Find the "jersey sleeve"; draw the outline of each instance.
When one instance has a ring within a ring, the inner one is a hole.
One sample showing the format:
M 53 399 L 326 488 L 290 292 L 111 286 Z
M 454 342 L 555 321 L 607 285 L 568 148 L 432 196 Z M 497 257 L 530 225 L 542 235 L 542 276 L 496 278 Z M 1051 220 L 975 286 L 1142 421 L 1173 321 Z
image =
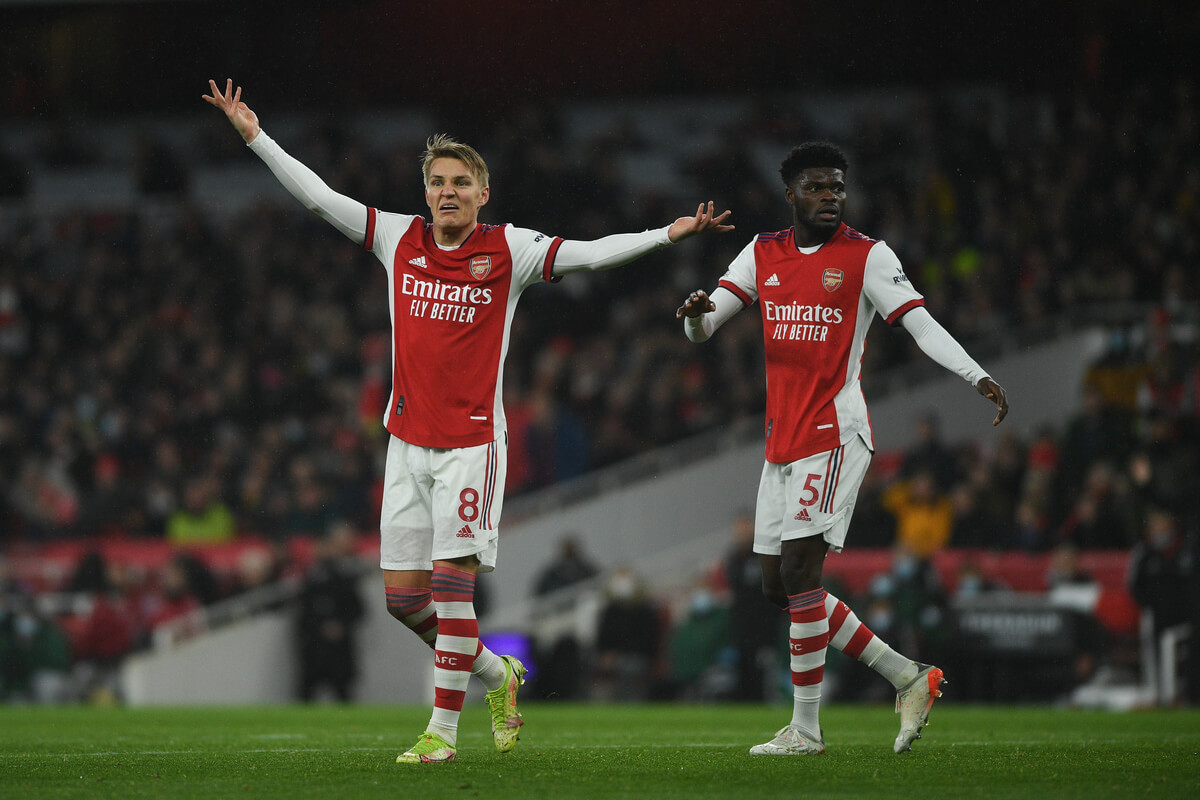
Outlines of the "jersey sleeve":
M 365 233 L 369 233 L 370 214 L 366 206 L 355 200 L 334 191 L 310 169 L 285 151 L 266 132 L 260 131 L 258 135 L 248 146 L 258 157 L 264 161 L 283 186 L 307 208 L 320 216 L 353 241 L 363 244 Z
M 751 241 L 733 260 L 718 283 L 718 287 L 726 289 L 732 293 L 746 306 L 754 305 L 758 298 L 755 256 L 755 242 Z
M 541 280 L 555 282 L 562 279 L 552 274 L 556 255 L 564 240 L 560 237 L 553 237 L 533 230 L 517 227 L 510 224 L 505 226 L 505 234 L 512 257 L 514 279 L 523 289 Z
M 699 343 L 707 340 L 726 322 L 746 306 L 740 298 L 728 289 L 718 285 L 709 298 L 715 307 L 714 311 L 702 314 L 697 317 L 684 317 L 684 331 L 689 340 Z
M 366 208 L 367 216 L 366 234 L 363 243 L 363 249 L 373 253 L 386 267 L 391 268 L 391 260 L 400 239 L 418 217 L 411 215 L 380 211 L 371 207 Z
M 591 241 L 565 240 L 552 265 L 553 274 L 557 277 L 580 271 L 602 271 L 627 264 L 651 252 L 671 245 L 668 226 L 647 230 L 637 233 L 627 233 L 611 234 Z
M 924 298 L 911 284 L 898 257 L 885 242 L 880 241 L 874 245 L 868 254 L 864 267 L 863 292 L 874 307 L 889 325 L 895 325 L 904 314 L 914 308 L 924 305 Z

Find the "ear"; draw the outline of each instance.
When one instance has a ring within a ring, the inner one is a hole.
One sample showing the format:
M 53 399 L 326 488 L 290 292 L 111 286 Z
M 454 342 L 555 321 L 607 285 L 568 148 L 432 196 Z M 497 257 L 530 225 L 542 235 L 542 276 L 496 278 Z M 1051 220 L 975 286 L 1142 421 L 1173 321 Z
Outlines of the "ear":
M 785 198 L 789 204 L 794 204 L 794 194 L 790 186 L 785 189 Z
M 480 200 L 479 205 L 481 206 L 486 205 L 490 197 L 490 186 L 486 186 L 482 188 L 480 195 Z

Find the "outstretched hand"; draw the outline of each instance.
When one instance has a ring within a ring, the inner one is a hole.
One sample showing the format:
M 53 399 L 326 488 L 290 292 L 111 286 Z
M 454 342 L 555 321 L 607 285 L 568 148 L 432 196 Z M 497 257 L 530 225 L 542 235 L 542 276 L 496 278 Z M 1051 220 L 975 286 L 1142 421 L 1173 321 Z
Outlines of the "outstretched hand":
M 673 244 L 691 236 L 710 231 L 725 232 L 733 230 L 735 226 L 722 224 L 732 213 L 729 209 L 716 216 L 713 201 L 709 201 L 706 206 L 703 202 L 699 205 L 696 214 L 692 217 L 680 217 L 669 227 L 668 236 Z
M 1008 413 L 1009 407 L 1005 390 L 997 383 L 989 377 L 984 377 L 978 382 L 976 387 L 979 394 L 996 403 L 997 415 L 993 422 L 993 426 L 999 425 Z
M 227 80 L 227 84 L 224 94 L 219 90 L 214 80 L 209 80 L 212 95 L 202 95 L 202 99 L 214 106 L 222 110 L 238 132 L 247 143 L 251 143 L 257 136 L 261 130 L 257 115 L 240 99 L 242 88 L 238 86 L 235 93 L 231 78 Z
M 695 318 L 705 313 L 711 312 L 716 310 L 716 306 L 709 297 L 703 290 L 696 290 L 690 294 L 683 305 L 677 309 L 676 314 L 677 319 L 685 317 Z

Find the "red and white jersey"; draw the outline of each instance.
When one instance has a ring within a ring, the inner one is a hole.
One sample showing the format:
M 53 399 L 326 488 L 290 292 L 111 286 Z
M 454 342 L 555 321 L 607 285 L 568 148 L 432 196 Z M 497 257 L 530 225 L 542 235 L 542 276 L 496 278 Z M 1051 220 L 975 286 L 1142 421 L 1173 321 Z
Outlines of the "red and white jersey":
M 874 240 L 843 224 L 829 241 L 817 248 L 797 249 L 793 229 L 761 234 L 736 257 L 718 284 L 749 305 L 759 300 L 763 323 L 767 389 L 766 460 L 782 464 L 838 447 L 859 435 L 874 450 L 868 415 L 859 380 L 865 338 L 876 311 L 891 325 L 910 309 L 925 304 L 922 296 L 912 287 L 895 253 L 884 242 Z
M 464 243 L 455 249 L 442 249 L 434 242 L 432 225 L 420 216 L 381 212 L 369 207 L 364 249 L 374 252 L 387 271 L 393 332 L 393 387 L 383 421 L 390 434 L 414 445 L 433 448 L 469 447 L 495 441 L 506 429 L 502 404 L 503 366 L 509 343 L 511 322 L 521 292 L 539 280 L 550 280 L 555 256 L 562 239 L 511 226 L 478 224 Z

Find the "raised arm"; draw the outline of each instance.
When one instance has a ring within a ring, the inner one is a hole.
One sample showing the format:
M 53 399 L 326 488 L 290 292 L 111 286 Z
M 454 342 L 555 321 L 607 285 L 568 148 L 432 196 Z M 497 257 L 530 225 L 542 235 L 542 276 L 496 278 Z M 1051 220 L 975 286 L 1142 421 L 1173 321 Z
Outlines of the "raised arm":
M 728 209 L 717 216 L 712 200 L 706 204 L 700 204 L 695 215 L 678 219 L 669 226 L 637 233 L 614 234 L 590 241 L 564 240 L 555 255 L 553 274 L 559 276 L 583 270 L 605 270 L 626 264 L 646 254 L 702 233 L 731 231 L 735 227 L 724 223 L 731 213 Z
M 209 104 L 221 109 L 252 151 L 265 162 L 283 186 L 307 208 L 322 217 L 354 242 L 361 245 L 365 241 L 368 213 L 365 205 L 333 190 L 309 168 L 287 153 L 262 130 L 256 115 L 241 99 L 241 87 L 234 88 L 230 78 L 223 94 L 213 80 L 209 81 L 212 95 L 201 96 Z

